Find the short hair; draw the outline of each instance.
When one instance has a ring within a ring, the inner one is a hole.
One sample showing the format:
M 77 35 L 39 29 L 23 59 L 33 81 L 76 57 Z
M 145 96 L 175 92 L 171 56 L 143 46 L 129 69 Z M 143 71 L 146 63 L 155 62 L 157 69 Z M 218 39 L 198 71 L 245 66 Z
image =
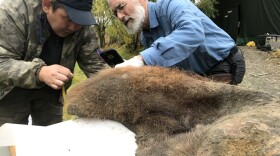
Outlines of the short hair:
M 52 10 L 53 11 L 55 11 L 59 8 L 64 8 L 63 5 L 63 4 L 56 0 L 51 0 Z

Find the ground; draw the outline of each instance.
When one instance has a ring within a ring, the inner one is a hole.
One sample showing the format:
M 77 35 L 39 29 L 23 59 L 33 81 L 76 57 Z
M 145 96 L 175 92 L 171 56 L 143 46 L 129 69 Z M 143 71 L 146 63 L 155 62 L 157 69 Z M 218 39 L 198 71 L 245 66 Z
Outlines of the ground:
M 274 95 L 279 97 L 280 95 L 280 57 L 279 52 L 266 52 L 258 50 L 256 47 L 251 47 L 241 46 L 239 47 L 244 53 L 246 65 L 246 74 L 245 74 L 243 82 L 238 86 L 240 86 L 254 90 L 258 90 L 262 91 L 267 92 Z

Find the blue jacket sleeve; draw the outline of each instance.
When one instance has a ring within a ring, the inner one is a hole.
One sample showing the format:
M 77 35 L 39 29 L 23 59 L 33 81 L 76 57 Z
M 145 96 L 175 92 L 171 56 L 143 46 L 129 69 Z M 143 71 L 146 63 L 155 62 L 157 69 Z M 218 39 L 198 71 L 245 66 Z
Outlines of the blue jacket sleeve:
M 141 52 L 141 54 L 147 65 L 171 66 L 185 59 L 192 53 L 196 50 L 199 45 L 203 42 L 205 38 L 204 31 L 200 16 L 197 12 L 196 8 L 190 4 L 185 2 L 182 5 L 181 1 L 171 1 L 165 8 L 164 6 L 161 8 L 163 13 L 165 12 L 166 14 L 161 16 L 159 20 L 166 17 L 166 24 L 170 26 L 172 30 L 168 36 L 158 38 L 150 47 Z

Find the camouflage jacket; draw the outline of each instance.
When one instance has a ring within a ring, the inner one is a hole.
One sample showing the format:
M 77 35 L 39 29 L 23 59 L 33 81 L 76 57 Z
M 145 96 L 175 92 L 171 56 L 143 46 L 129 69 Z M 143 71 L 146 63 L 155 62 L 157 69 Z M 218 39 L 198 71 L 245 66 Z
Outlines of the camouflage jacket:
M 37 80 L 36 73 L 37 69 L 44 65 L 45 65 L 44 61 L 38 58 L 42 51 L 42 46 L 50 35 L 50 34 L 45 23 L 42 23 L 42 7 L 41 0 L 5 0 L 0 2 L 0 80 L 0 100 L 14 87 L 19 87 L 29 89 L 34 89 L 42 87 L 35 81 Z M 99 43 L 94 30 L 93 26 L 82 27 L 81 30 L 64 39 L 60 65 L 67 67 L 73 72 L 76 61 L 87 77 L 93 74 L 100 69 L 105 67 L 104 63 L 100 60 L 99 56 L 96 52 L 99 47 Z M 64 85 L 66 89 L 71 85 L 71 81 Z

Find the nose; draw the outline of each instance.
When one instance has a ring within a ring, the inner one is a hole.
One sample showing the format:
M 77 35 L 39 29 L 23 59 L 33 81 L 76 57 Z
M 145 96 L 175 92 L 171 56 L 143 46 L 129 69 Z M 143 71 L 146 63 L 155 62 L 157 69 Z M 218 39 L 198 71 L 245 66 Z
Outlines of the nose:
M 68 29 L 73 32 L 74 32 L 81 29 L 82 26 L 78 24 L 71 22 L 70 22 L 68 26 Z

